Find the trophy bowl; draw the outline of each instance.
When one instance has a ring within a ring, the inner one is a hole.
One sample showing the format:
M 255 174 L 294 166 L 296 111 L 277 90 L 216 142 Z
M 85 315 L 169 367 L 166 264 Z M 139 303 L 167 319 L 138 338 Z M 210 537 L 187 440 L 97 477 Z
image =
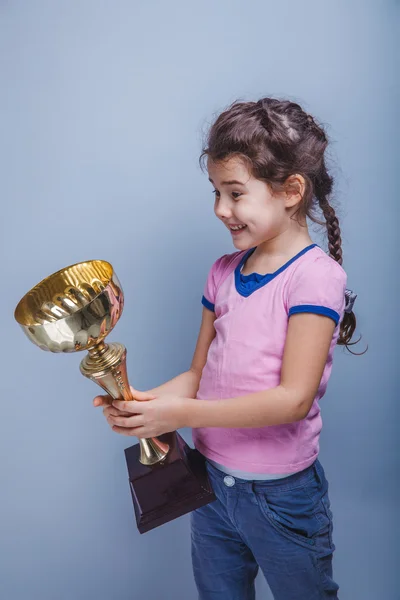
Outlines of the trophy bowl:
M 114 327 L 122 313 L 124 300 L 121 286 L 111 264 L 102 260 L 93 260 L 75 264 L 58 271 L 43 280 L 34 287 L 21 299 L 16 308 L 14 316 L 28 338 L 42 349 L 53 352 L 72 352 L 90 349 L 101 343 Z

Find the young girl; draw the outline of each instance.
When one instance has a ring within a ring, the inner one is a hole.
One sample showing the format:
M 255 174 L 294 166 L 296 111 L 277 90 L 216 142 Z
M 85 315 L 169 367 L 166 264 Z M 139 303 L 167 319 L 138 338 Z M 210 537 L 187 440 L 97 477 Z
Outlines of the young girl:
M 104 396 L 96 397 L 93 404 L 105 406 L 104 413 L 113 430 L 126 436 L 149 437 L 192 426 L 195 446 L 207 458 L 207 468 L 218 500 L 191 513 L 192 555 L 195 580 L 201 600 L 249 600 L 255 597 L 254 578 L 261 567 L 276 600 L 298 600 L 337 599 L 338 586 L 332 575 L 332 515 L 328 493 L 328 483 L 318 456 L 322 423 L 319 402 L 326 390 L 336 343 L 348 346 L 356 325 L 352 307 L 356 296 L 346 289 L 346 276 L 342 263 L 341 239 L 338 220 L 329 202 L 333 181 L 325 166 L 324 153 L 328 142 L 322 127 L 296 103 L 266 97 L 256 102 L 236 102 L 220 115 L 211 128 L 201 159 L 207 158 L 207 170 L 215 193 L 215 214 L 229 230 L 236 252 L 219 257 L 211 267 L 204 290 L 202 323 L 190 370 L 149 392 L 134 391 L 136 399 L 152 402 L 120 402 Z M 329 241 L 329 255 L 309 237 L 306 216 L 315 221 L 318 208 L 323 214 Z

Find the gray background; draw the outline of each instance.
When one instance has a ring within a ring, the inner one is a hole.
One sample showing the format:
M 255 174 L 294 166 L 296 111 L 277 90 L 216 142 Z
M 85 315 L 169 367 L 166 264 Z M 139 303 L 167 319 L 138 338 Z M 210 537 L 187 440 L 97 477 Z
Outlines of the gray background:
M 125 290 L 126 311 L 111 337 L 127 345 L 130 379 L 139 390 L 151 388 L 189 367 L 200 321 L 202 288 L 210 265 L 222 253 L 235 251 L 229 236 L 214 216 L 212 188 L 197 164 L 203 133 L 214 114 L 236 99 L 257 99 L 263 95 L 285 96 L 299 102 L 327 126 L 342 221 L 344 257 L 350 285 L 359 294 L 356 305 L 359 329 L 370 350 L 364 357 L 352 357 L 337 347 L 330 387 L 322 403 L 324 424 L 320 455 L 330 482 L 336 544 L 335 569 L 343 600 L 398 600 L 398 400 L 395 396 L 398 323 L 392 319 L 397 310 L 398 254 L 395 235 L 399 213 L 395 170 L 398 160 L 399 85 L 395 78 L 399 1 L 209 1 L 4 1 L 0 2 L 1 127 L 0 156 L 2 291 L 0 296 L 2 325 L 0 452 L 0 597 L 5 600 L 130 600 L 138 598 L 196 599 L 190 560 L 189 522 L 187 516 L 140 537 L 134 523 L 123 450 L 137 440 L 115 435 L 91 402 L 98 388 L 79 374 L 80 355 L 47 355 L 27 341 L 13 319 L 13 309 L 22 295 L 42 278 L 64 266 L 84 259 L 103 258 L 112 262 Z M 260 598 L 271 598 L 261 575 L 257 581 Z

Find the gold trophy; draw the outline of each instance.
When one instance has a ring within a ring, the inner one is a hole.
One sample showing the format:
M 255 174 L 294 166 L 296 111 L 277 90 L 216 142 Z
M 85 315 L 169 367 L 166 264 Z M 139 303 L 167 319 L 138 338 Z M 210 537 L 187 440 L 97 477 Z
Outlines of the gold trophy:
M 97 383 L 113 398 L 127 401 L 134 400 L 128 380 L 126 365 L 126 348 L 120 343 L 105 343 L 105 339 L 120 318 L 124 303 L 123 291 L 110 263 L 99 259 L 75 264 L 54 273 L 32 288 L 20 301 L 15 310 L 15 318 L 29 339 L 44 350 L 67 353 L 85 350 L 89 351 L 80 364 L 82 374 Z M 215 499 L 206 471 L 204 457 L 196 450 L 192 450 L 176 431 L 170 438 L 170 443 L 157 438 L 140 439 L 139 443 L 125 450 L 130 485 L 138 529 L 142 533 L 211 502 Z

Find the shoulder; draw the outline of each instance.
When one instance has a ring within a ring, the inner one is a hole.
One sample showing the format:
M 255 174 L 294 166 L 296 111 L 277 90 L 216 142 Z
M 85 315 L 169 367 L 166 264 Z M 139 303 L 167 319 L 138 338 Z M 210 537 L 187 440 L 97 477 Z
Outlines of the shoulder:
M 345 301 L 345 292 L 347 280 L 347 275 L 343 268 L 320 248 L 316 246 L 302 256 L 294 265 L 287 282 L 286 295 L 287 308 L 290 316 L 294 312 L 314 312 L 334 314 L 336 322 L 344 311 Z
M 229 254 L 225 254 L 216 259 L 212 265 L 210 270 L 215 276 L 220 275 L 222 276 L 225 273 L 235 269 L 244 255 L 246 251 L 238 251 Z
M 347 281 L 347 274 L 341 265 L 331 257 L 319 246 L 316 246 L 306 253 L 295 263 L 291 278 L 293 282 L 298 282 L 302 280 L 314 281 L 315 283 L 335 280 L 339 285 L 345 285 Z
M 218 288 L 224 281 L 234 270 L 239 263 L 244 253 L 241 251 L 229 254 L 225 254 L 214 261 L 209 271 L 206 281 L 203 294 L 203 305 L 212 310 L 214 310 L 214 305 Z

